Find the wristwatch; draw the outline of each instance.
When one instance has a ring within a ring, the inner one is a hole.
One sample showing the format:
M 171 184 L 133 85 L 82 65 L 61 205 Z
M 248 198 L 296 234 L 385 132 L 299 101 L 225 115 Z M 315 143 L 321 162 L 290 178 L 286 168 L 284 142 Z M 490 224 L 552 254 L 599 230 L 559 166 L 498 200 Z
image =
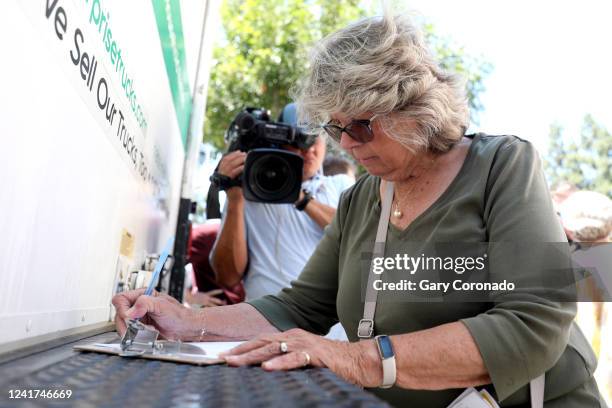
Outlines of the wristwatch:
M 220 174 L 216 169 L 213 174 L 210 178 L 211 184 L 217 187 L 221 191 L 225 191 L 233 187 L 242 185 L 242 182 L 239 176 L 238 178 L 232 179 L 226 175 Z
M 386 335 L 379 335 L 374 338 L 377 345 L 379 354 L 381 358 L 383 374 L 383 382 L 380 388 L 390 388 L 396 383 L 396 366 L 395 357 L 392 344 L 390 338 Z
M 313 198 L 312 194 L 308 191 L 306 190 L 302 190 L 304 194 L 304 197 L 300 200 L 298 201 L 294 204 L 295 208 L 299 211 L 304 211 L 307 205 Z

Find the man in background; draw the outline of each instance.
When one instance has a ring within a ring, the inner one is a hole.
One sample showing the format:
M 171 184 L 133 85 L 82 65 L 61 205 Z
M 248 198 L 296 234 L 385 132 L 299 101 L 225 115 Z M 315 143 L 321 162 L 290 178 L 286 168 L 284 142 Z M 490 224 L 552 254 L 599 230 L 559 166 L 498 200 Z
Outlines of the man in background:
M 241 187 L 231 187 L 226 191 L 227 201 L 220 232 L 211 255 L 211 262 L 219 283 L 226 287 L 232 287 L 244 279 L 244 284 L 247 300 L 278 292 L 298 276 L 323 235 L 323 231 L 333 218 L 341 193 L 353 183 L 347 175 L 324 176 L 321 170 L 326 150 L 324 138 L 319 135 L 314 144 L 307 150 L 288 146 L 284 148 L 299 155 L 304 159 L 302 191 L 298 200 L 295 204 L 274 204 L 250 202 L 244 199 Z M 218 168 L 220 174 L 234 179 L 242 173 L 247 153 L 236 151 L 223 156 Z M 297 121 L 294 103 L 285 107 L 279 121 L 296 126 Z M 339 328 L 334 327 L 332 338 L 346 338 L 344 334 L 338 335 Z
M 356 179 L 356 175 L 355 166 L 346 158 L 339 156 L 331 155 L 326 157 L 323 163 L 323 171 L 326 176 L 330 176 L 340 174 L 345 174 L 349 177 L 354 181 Z

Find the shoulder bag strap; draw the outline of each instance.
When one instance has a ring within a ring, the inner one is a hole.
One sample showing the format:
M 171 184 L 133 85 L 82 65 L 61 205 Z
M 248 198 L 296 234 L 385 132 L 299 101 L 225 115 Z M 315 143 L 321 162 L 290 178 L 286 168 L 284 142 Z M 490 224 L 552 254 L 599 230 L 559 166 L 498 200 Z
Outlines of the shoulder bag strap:
M 361 339 L 366 339 L 371 337 L 374 331 L 374 318 L 378 293 L 373 287 L 373 283 L 377 276 L 373 272 L 373 259 L 384 256 L 387 232 L 394 191 L 394 184 L 391 182 L 380 181 L 383 183 L 384 191 L 382 195 L 381 210 L 375 242 L 368 277 L 368 281 L 366 289 L 365 302 L 363 316 L 358 325 L 358 337 Z
M 530 388 L 531 408 L 543 408 L 544 399 L 545 381 L 545 374 L 543 374 L 538 377 L 534 379 L 530 382 Z

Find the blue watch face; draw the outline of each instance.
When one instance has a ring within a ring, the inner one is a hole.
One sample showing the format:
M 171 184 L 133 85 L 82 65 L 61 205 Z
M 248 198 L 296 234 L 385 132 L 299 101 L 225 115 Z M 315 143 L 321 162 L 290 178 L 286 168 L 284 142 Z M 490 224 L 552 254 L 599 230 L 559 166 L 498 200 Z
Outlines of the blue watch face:
M 394 356 L 394 352 L 393 349 L 392 344 L 389 337 L 387 336 L 379 336 L 381 337 L 377 337 L 377 342 L 381 356 L 384 359 L 390 358 Z

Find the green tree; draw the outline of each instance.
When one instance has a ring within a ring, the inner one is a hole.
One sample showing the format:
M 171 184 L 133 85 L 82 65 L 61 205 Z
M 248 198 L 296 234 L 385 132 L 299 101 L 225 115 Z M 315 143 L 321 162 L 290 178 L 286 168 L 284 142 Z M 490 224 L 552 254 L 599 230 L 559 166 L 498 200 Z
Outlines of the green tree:
M 359 0 L 254 0 L 225 0 L 220 11 L 225 35 L 213 51 L 213 66 L 211 72 L 204 129 L 205 139 L 220 149 L 224 148 L 223 134 L 234 116 L 246 106 L 266 107 L 276 116 L 290 100 L 288 91 L 304 72 L 307 52 L 310 44 L 351 21 L 372 14 L 373 10 L 364 8 Z M 432 25 L 424 25 L 427 38 L 444 67 L 465 76 L 468 81 L 467 89 L 473 121 L 483 108 L 477 96 L 484 90 L 483 79 L 490 71 L 491 66 L 479 59 L 467 55 L 462 48 L 453 48 L 448 40 L 436 36 Z
M 484 106 L 480 99 L 480 95 L 485 91 L 484 80 L 492 71 L 493 67 L 492 64 L 482 58 L 469 54 L 464 47 L 452 44 L 448 38 L 442 37 L 436 34 L 435 26 L 426 22 L 423 26 L 423 31 L 427 42 L 430 48 L 438 60 L 444 70 L 458 74 L 464 78 L 466 82 L 466 92 L 470 108 L 471 121 L 478 123 L 478 114 L 484 110 Z
M 612 197 L 612 134 L 590 115 L 586 115 L 583 120 L 580 137 L 576 140 L 564 137 L 563 128 L 558 124 L 551 125 L 549 136 L 549 148 L 545 163 L 545 167 L 549 180 L 553 186 L 565 181 L 573 184 L 580 189 L 596 191 Z

